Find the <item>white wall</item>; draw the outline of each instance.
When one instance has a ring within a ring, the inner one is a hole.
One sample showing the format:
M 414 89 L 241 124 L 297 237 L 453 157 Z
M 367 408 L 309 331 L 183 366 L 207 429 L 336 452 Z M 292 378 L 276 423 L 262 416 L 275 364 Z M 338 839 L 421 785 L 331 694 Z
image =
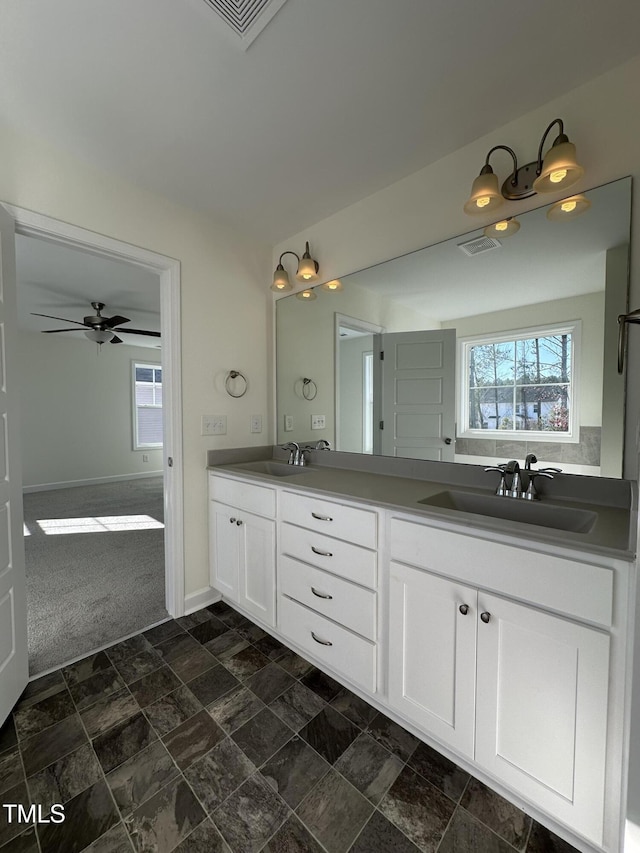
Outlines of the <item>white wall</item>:
M 302 245 L 309 239 L 314 257 L 319 259 L 323 279 L 332 279 L 468 231 L 492 220 L 464 215 L 463 204 L 490 148 L 497 144 L 510 145 L 523 161 L 535 159 L 542 131 L 554 117 L 563 117 L 569 138 L 576 144 L 579 158 L 587 172 L 576 190 L 587 189 L 627 175 L 640 176 L 640 110 L 636 109 L 640 84 L 640 57 L 612 71 L 471 143 L 430 166 L 286 239 L 273 250 L 273 265 L 284 249 Z M 632 328 L 629 335 L 630 375 L 627 399 L 625 476 L 635 478 L 638 470 L 636 427 L 640 411 L 640 386 L 636 375 L 640 367 L 640 330 Z M 634 215 L 632 222 L 631 308 L 640 307 L 640 217 Z M 556 198 L 536 196 L 508 207 L 509 213 L 524 212 Z M 509 169 L 508 156 L 503 162 L 498 151 L 494 162 L 496 172 L 504 179 Z M 633 187 L 634 200 L 638 198 L 638 186 Z
M 349 452 L 363 452 L 364 432 L 364 353 L 373 352 L 374 335 L 364 335 L 339 341 L 339 438 L 336 442 L 336 449 Z
M 160 353 L 152 348 L 105 345 L 96 351 L 97 345 L 86 340 L 21 331 L 18 338 L 23 480 L 25 486 L 70 482 L 161 471 L 163 450 L 145 450 L 150 461 L 142 462 L 143 452 L 132 449 L 132 421 L 131 364 L 132 360 L 160 363 Z
M 269 347 L 271 322 L 268 316 L 270 249 L 203 216 L 90 167 L 38 141 L 0 126 L 0 200 L 172 257 L 181 261 L 184 503 L 186 594 L 208 586 L 206 462 L 206 450 L 215 448 L 270 443 L 273 437 L 268 429 L 262 434 L 249 433 L 250 414 L 263 414 L 265 426 L 271 422 L 270 374 L 265 357 Z M 228 435 L 206 438 L 199 435 L 201 414 L 227 414 Z M 245 397 L 234 400 L 224 392 L 224 378 L 229 369 L 242 370 L 250 383 Z

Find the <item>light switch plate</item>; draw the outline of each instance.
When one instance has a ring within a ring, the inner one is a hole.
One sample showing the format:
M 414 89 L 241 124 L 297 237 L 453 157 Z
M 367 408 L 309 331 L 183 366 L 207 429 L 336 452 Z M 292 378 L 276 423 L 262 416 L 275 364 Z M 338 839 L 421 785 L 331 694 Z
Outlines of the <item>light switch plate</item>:
M 252 415 L 250 419 L 250 433 L 262 433 L 262 415 L 256 414 L 258 415 Z
M 284 415 L 284 431 L 293 431 L 294 427 L 293 420 L 293 415 Z
M 318 415 L 320 414 L 315 415 L 311 414 L 311 430 L 320 429 L 325 429 L 325 415 Z
M 201 435 L 222 435 L 227 433 L 227 415 L 202 415 L 202 426 Z

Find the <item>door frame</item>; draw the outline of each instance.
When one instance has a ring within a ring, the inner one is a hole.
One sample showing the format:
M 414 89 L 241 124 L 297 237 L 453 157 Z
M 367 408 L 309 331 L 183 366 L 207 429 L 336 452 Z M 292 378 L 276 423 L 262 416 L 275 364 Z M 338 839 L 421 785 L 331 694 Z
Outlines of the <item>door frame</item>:
M 158 275 L 160 288 L 163 389 L 163 481 L 165 524 L 164 535 L 165 557 L 165 604 L 169 615 L 175 618 L 184 615 L 184 548 L 182 422 L 180 293 L 181 287 L 180 261 L 176 259 L 16 206 L 4 203 L 4 207 L 14 219 L 16 234 L 35 238 L 81 250 L 100 257 L 128 262 Z

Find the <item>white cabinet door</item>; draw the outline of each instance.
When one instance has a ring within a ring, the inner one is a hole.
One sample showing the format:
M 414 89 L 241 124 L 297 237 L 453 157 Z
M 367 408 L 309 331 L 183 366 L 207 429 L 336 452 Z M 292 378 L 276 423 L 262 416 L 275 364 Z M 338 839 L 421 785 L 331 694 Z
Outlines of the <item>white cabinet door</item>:
M 389 702 L 397 711 L 441 740 L 453 746 L 466 755 L 473 757 L 474 741 L 475 647 L 476 639 L 476 590 L 418 569 L 392 562 L 390 568 L 389 631 Z
M 238 601 L 239 553 L 239 536 L 237 530 L 238 511 L 226 505 L 211 500 L 209 505 L 210 509 L 209 531 L 210 547 L 211 585 L 234 601 Z
M 245 610 L 271 626 L 275 626 L 275 599 L 276 593 L 275 570 L 275 522 L 246 512 L 240 512 L 237 519 L 242 523 L 236 527 L 240 538 L 239 545 L 240 552 L 239 569 L 238 602 Z
M 478 599 L 476 761 L 492 774 L 544 809 L 598 844 L 602 844 L 609 657 L 609 636 L 605 633 L 506 599 L 480 592 Z

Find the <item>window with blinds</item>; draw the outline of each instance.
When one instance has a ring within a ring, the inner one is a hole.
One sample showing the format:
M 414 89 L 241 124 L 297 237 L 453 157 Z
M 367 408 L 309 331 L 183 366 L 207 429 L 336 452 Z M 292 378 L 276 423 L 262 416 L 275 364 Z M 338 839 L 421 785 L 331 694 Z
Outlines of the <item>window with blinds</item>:
M 134 450 L 162 447 L 163 441 L 162 408 L 162 369 L 159 365 L 134 362 L 132 366 L 133 388 L 133 430 Z

